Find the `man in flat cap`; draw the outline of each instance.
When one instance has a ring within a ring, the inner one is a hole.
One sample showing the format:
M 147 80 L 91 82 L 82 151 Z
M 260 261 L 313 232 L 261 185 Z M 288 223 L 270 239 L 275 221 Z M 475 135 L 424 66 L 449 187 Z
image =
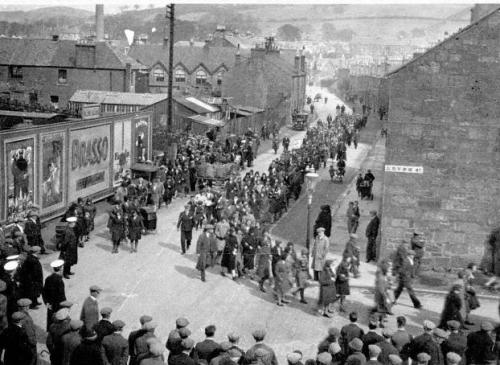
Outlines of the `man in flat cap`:
M 125 323 L 121 320 L 117 320 L 112 323 L 113 328 L 113 332 L 105 336 L 102 340 L 102 346 L 104 350 L 106 358 L 109 364 L 114 365 L 118 365 L 127 364 L 129 356 L 128 349 L 128 342 L 122 335 L 123 328 L 125 327 Z
M 366 358 L 362 352 L 363 347 L 363 343 L 359 338 L 355 338 L 349 342 L 348 346 L 349 350 L 349 354 L 346 360 L 345 365 L 361 365 L 366 363 Z
M 263 329 L 258 329 L 253 331 L 252 335 L 256 343 L 245 353 L 244 360 L 245 363 L 248 364 L 252 363 L 257 360 L 257 352 L 263 352 L 263 355 L 260 359 L 264 365 L 278 365 L 277 357 L 273 349 L 267 345 L 263 343 L 267 332 Z
M 399 355 L 391 354 L 393 355 L 389 355 L 389 361 L 387 365 L 401 365 L 403 364 L 403 360 Z
M 323 269 L 326 260 L 326 256 L 328 252 L 329 248 L 329 240 L 327 236 L 326 238 L 325 232 L 325 228 L 321 227 L 316 228 L 317 235 L 313 242 L 312 253 L 312 268 L 314 272 L 314 280 L 319 281 L 319 276 Z
M 4 351 L 4 365 L 31 365 L 37 358 L 33 359 L 33 352 L 26 332 L 22 327 L 21 322 L 26 314 L 19 312 L 14 312 L 11 317 L 11 323 L 7 329 L 0 334 L 0 343 L 2 343 Z
M 101 318 L 101 320 L 97 323 L 93 327 L 96 332 L 98 336 L 98 342 L 101 342 L 104 337 L 111 334 L 115 332 L 115 328 L 110 319 L 111 317 L 112 309 L 109 307 L 105 307 L 100 310 Z
M 377 249 L 376 238 L 377 240 L 380 224 L 380 220 L 375 210 L 370 210 L 370 221 L 366 228 L 365 234 L 367 238 L 366 259 L 367 263 L 371 261 L 376 261 L 377 255 Z
M 60 259 L 64 260 L 63 278 L 70 279 L 70 275 L 72 275 L 71 266 L 77 264 L 78 260 L 78 238 L 75 232 L 75 228 L 77 220 L 77 217 L 69 217 L 65 220 L 69 223 L 68 224 L 64 232 L 64 236 L 61 242 L 60 251 Z
M 179 332 L 182 328 L 187 328 L 189 321 L 185 318 L 181 317 L 176 319 L 176 328 L 170 332 L 166 343 L 166 347 L 169 352 L 169 356 L 180 354 L 182 351 L 181 343 L 182 339 Z
M 157 335 L 156 337 L 155 331 L 157 324 L 151 321 L 144 324 L 144 328 L 146 331 L 142 336 L 138 337 L 135 341 L 135 347 L 134 352 L 136 355 L 136 364 L 140 364 L 141 360 L 147 357 L 149 352 L 148 345 L 148 341 L 154 340 L 158 340 Z
M 466 364 L 486 364 L 494 362 L 496 358 L 495 345 L 492 334 L 494 328 L 490 321 L 482 321 L 479 331 L 469 333 L 467 337 Z
M 425 252 L 425 238 L 420 230 L 415 229 L 412 237 L 410 243 L 411 250 L 415 251 L 414 264 L 414 268 L 415 276 L 419 276 L 420 270 L 421 262 Z
M 41 263 L 36 255 L 40 250 L 40 246 L 32 246 L 28 248 L 28 253 L 17 274 L 19 282 L 20 297 L 29 299 L 32 301 L 31 308 L 35 309 L 42 304 L 38 302 L 38 297 L 41 295 L 43 286 L 43 271 Z
M 70 325 L 69 310 L 66 308 L 61 308 L 54 314 L 53 321 L 49 328 L 47 337 L 46 341 L 47 349 L 49 350 L 51 363 L 57 365 L 61 364 L 63 355 L 63 348 L 61 340 L 63 335 L 71 330 Z
M 159 342 L 153 342 L 149 344 L 149 352 L 148 357 L 142 360 L 140 365 L 164 365 L 165 363 L 163 360 L 163 355 L 164 349 L 161 343 Z
M 21 321 L 21 327 L 25 330 L 28 337 L 28 340 L 32 354 L 32 358 L 36 360 L 37 354 L 37 347 L 36 331 L 34 322 L 29 312 L 29 309 L 32 303 L 30 299 L 26 298 L 20 298 L 17 302 L 19 312 L 23 313 L 24 317 Z M 33 365 L 36 363 L 33 361 Z
M 145 328 L 145 324 L 152 321 L 152 317 L 147 315 L 142 315 L 139 320 L 140 322 L 141 327 L 137 330 L 130 332 L 128 339 L 128 341 L 130 360 L 129 365 L 136 365 L 136 359 L 137 355 L 135 351 L 135 342 L 136 340 L 147 332 Z
M 452 352 L 448 352 L 446 356 L 446 364 L 449 365 L 458 365 L 461 363 L 462 357 L 456 353 Z
M 363 343 L 363 349 L 362 351 L 367 359 L 369 355 L 368 350 L 368 346 L 372 344 L 376 344 L 384 340 L 384 339 L 381 335 L 377 333 L 378 323 L 378 318 L 373 315 L 369 317 L 368 330 L 360 339 L 361 339 Z
M 240 337 L 237 333 L 233 332 L 232 332 L 227 335 L 228 340 L 231 344 L 231 349 L 235 350 L 240 352 L 240 358 L 244 356 L 245 352 L 245 351 L 241 349 L 238 345 L 239 343 Z
M 205 333 L 206 339 L 198 343 L 197 343 L 193 351 L 192 356 L 196 363 L 200 360 L 205 360 L 209 364 L 214 357 L 220 352 L 220 344 L 214 341 L 214 338 L 216 330 L 216 325 L 210 325 L 205 328 Z
M 70 365 L 85 365 L 89 364 L 104 365 L 104 355 L 102 347 L 97 341 L 97 335 L 95 331 L 91 329 L 84 327 L 82 330 L 82 342 L 76 347 L 71 356 L 70 361 Z
M 383 341 L 376 344 L 381 350 L 381 352 L 377 359 L 383 364 L 389 364 L 389 356 L 394 354 L 398 355 L 401 353 L 397 349 L 392 343 L 392 336 L 394 335 L 394 331 L 387 327 L 382 330 Z
M 323 353 L 318 354 L 316 358 L 316 364 L 319 365 L 330 365 L 332 360 L 332 356 L 331 354 L 327 352 L 323 352 Z
M 65 287 L 64 282 L 61 275 L 61 271 L 64 261 L 62 260 L 55 260 L 50 264 L 52 268 L 53 273 L 46 278 L 44 286 L 42 290 L 42 297 L 45 304 L 47 308 L 47 319 L 46 321 L 47 325 L 46 329 L 48 331 L 53 319 L 53 314 L 59 310 L 60 303 L 66 300 L 65 291 Z
M 209 363 L 209 365 L 220 365 L 223 360 L 229 358 L 229 354 L 228 353 L 232 345 L 229 341 L 224 341 L 220 343 L 220 348 L 218 354 L 214 357 L 212 359 Z
M 183 340 L 182 340 L 181 344 L 182 352 L 179 354 L 174 355 L 169 358 L 168 364 L 171 365 L 196 365 L 196 362 L 191 358 L 190 354 L 194 346 L 194 342 L 191 338 L 187 338 Z
M 431 359 L 431 356 L 428 354 L 424 352 L 422 352 L 418 354 L 417 353 L 416 360 L 417 365 L 428 365 Z
M 430 365 L 443 365 L 441 362 L 443 359 L 442 353 L 440 347 L 434 339 L 433 331 L 436 327 L 434 323 L 428 320 L 424 320 L 423 327 L 424 333 L 414 338 L 410 345 L 410 356 L 413 361 L 417 361 L 417 355 L 421 353 L 425 353 L 431 356 Z
M 368 361 L 365 363 L 368 365 L 382 365 L 383 363 L 378 360 L 379 355 L 380 355 L 382 350 L 381 349 L 378 345 L 374 344 L 370 344 L 369 346 L 368 344 Z
M 447 326 L 450 332 L 447 339 L 441 345 L 444 357 L 451 352 L 458 354 L 461 358 L 461 362 L 460 365 L 465 365 L 465 353 L 467 346 L 467 337 L 464 333 L 459 330 L 461 326 L 459 322 L 455 320 L 447 321 Z
M 200 271 L 201 277 L 201 281 L 206 282 L 205 273 L 206 267 L 212 266 L 213 262 L 217 252 L 217 241 L 213 233 L 214 229 L 213 225 L 207 224 L 204 228 L 204 232 L 200 235 L 197 242 L 196 251 L 198 255 L 198 259 L 196 267 L 197 270 Z
M 302 356 L 297 352 L 292 352 L 287 354 L 287 361 L 288 365 L 301 365 Z
M 414 250 L 409 250 L 406 257 L 403 261 L 398 269 L 397 273 L 398 281 L 398 285 L 394 293 L 394 306 L 396 303 L 404 288 L 407 290 L 414 307 L 418 309 L 422 309 L 422 306 L 414 291 L 412 286 L 414 275 L 414 261 L 413 261 L 415 254 Z
M 81 343 L 82 339 L 80 332 L 80 330 L 83 326 L 83 322 L 79 320 L 70 320 L 70 331 L 64 334 L 61 339 L 62 347 L 63 350 L 62 365 L 70 365 L 70 359 L 73 352 L 76 348 Z
M 177 230 L 181 230 L 181 238 L 180 236 L 181 244 L 181 251 L 184 255 L 189 248 L 191 244 L 192 236 L 192 231 L 194 227 L 194 217 L 190 210 L 189 205 L 186 205 L 184 211 L 180 213 L 177 224 Z
M 88 330 L 92 330 L 94 326 L 98 323 L 99 319 L 99 311 L 98 298 L 102 289 L 96 285 L 93 285 L 89 288 L 90 294 L 85 300 L 82 306 L 80 318 L 84 323 L 84 327 Z
M 325 352 L 327 352 L 329 348 L 332 343 L 338 343 L 340 335 L 340 331 L 338 328 L 334 327 L 330 327 L 328 330 L 328 334 L 326 338 L 322 341 L 320 343 L 318 346 L 318 353 Z

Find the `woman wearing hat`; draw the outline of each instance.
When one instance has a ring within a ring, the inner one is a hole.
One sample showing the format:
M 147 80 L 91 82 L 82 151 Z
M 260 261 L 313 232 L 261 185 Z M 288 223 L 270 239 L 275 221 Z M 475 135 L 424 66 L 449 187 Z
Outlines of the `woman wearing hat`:
M 301 298 L 300 303 L 308 304 L 304 296 L 305 289 L 308 284 L 308 280 L 310 279 L 309 270 L 309 255 L 307 249 L 301 249 L 301 256 L 296 260 L 295 265 L 295 276 L 296 280 L 297 288 L 293 293 L 294 295 L 299 293 Z
M 285 299 L 286 294 L 290 291 L 292 285 L 289 279 L 289 273 L 288 266 L 285 261 L 288 253 L 283 252 L 275 266 L 275 271 L 274 269 L 275 277 L 275 287 L 274 289 L 277 296 L 277 306 L 283 306 L 283 302 L 284 304 L 291 303 Z
M 334 270 L 334 260 L 328 258 L 325 262 L 322 270 L 319 277 L 320 290 L 318 303 L 320 307 L 320 314 L 326 317 L 331 317 L 333 313 L 330 307 L 337 299 L 337 295 L 335 279 L 336 276 Z
M 136 252 L 137 254 L 137 249 L 138 243 L 142 236 L 142 234 L 145 230 L 142 216 L 139 215 L 137 210 L 132 210 L 131 216 L 129 218 L 128 225 L 129 237 L 131 244 L 131 253 Z
M 383 260 L 379 265 L 376 273 L 375 284 L 375 310 L 379 313 L 383 313 L 392 314 L 391 310 L 392 302 L 390 291 L 390 287 L 389 272 L 390 264 L 388 260 Z
M 347 255 L 344 255 L 342 261 L 338 266 L 336 270 L 336 279 L 335 283 L 337 294 L 340 298 L 340 304 L 339 309 L 341 312 L 345 312 L 344 305 L 346 295 L 350 295 L 349 276 L 349 270 L 351 263 L 351 257 Z
M 225 277 L 224 268 L 226 268 L 228 273 L 230 273 L 233 280 L 236 280 L 237 277 L 236 272 L 236 262 L 239 244 L 236 236 L 234 227 L 230 227 L 227 235 L 225 239 L 225 243 L 222 256 L 221 267 L 221 275 Z
M 462 284 L 454 284 L 446 297 L 443 310 L 441 315 L 441 319 L 440 323 L 438 327 L 444 329 L 448 329 L 447 323 L 448 321 L 455 320 L 459 322 L 463 328 L 464 324 L 464 320 L 461 313 L 461 310 L 464 304 L 461 297 L 461 292 L 463 288 Z

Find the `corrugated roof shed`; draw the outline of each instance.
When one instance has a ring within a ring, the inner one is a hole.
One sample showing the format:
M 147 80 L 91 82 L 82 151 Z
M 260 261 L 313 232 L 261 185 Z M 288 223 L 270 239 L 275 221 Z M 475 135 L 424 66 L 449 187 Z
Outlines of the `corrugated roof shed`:
M 70 99 L 70 102 L 84 103 L 101 104 L 133 105 L 148 106 L 167 99 L 169 94 L 136 93 L 102 91 L 92 90 L 77 90 Z

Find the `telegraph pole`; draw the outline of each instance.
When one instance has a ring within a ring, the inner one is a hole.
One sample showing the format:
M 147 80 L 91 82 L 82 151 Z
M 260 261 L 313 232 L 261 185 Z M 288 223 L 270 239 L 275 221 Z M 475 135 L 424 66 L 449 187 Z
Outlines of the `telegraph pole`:
M 167 148 L 170 156 L 166 156 L 173 160 L 177 152 L 176 144 L 174 139 L 173 132 L 173 79 L 174 75 L 173 70 L 174 37 L 174 31 L 175 7 L 173 3 L 172 3 L 166 7 L 166 17 L 169 22 L 169 51 L 168 74 L 168 101 L 167 124 L 167 136 L 166 140 L 167 144 Z

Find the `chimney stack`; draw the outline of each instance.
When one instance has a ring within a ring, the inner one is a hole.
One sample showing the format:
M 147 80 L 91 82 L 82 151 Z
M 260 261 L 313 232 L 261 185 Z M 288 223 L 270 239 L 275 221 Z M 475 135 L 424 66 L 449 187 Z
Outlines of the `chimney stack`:
M 304 45 L 300 53 L 300 66 L 301 72 L 306 72 L 306 63 L 304 51 L 305 51 L 305 47 Z
M 96 41 L 104 41 L 104 5 L 102 4 L 96 4 L 96 16 L 95 14 L 96 20 Z
M 235 66 L 239 65 L 241 62 L 240 48 L 240 44 L 238 44 L 237 49 L 237 51 L 235 55 Z
M 299 71 L 300 69 L 300 58 L 299 51 L 297 50 L 294 60 L 294 67 L 296 71 Z

